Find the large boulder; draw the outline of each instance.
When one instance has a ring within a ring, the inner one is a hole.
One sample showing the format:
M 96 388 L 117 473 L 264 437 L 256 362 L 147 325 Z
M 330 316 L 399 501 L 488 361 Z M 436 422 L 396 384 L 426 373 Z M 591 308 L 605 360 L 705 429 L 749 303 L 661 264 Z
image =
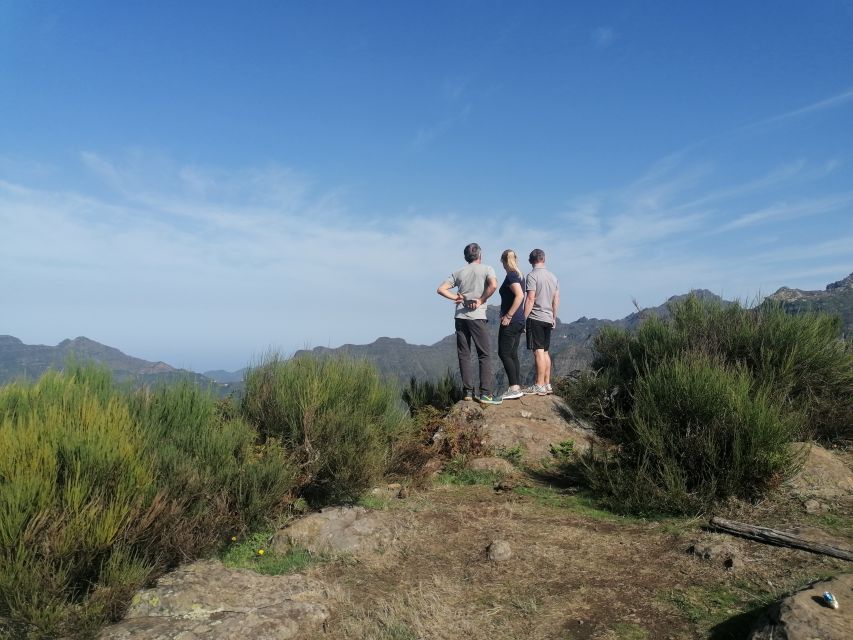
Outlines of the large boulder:
M 103 630 L 97 638 L 101 640 L 232 640 L 241 638 L 259 640 L 282 640 L 310 637 L 320 629 L 329 616 L 323 584 L 300 575 L 264 576 L 249 570 L 225 568 L 219 561 L 207 560 L 192 563 L 163 576 L 154 588 L 142 590 L 135 595 L 124 620 Z
M 853 634 L 853 574 L 845 574 L 829 580 L 817 582 L 769 607 L 765 613 L 757 622 L 750 636 L 750 640 L 848 640 Z M 822 594 L 826 591 L 831 592 L 839 602 L 839 609 L 833 609 L 824 604 Z

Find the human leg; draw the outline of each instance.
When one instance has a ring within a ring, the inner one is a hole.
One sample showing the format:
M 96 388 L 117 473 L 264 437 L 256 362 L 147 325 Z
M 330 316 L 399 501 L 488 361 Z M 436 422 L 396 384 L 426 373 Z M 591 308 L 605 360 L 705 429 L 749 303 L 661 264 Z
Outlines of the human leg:
M 470 359 L 470 345 L 471 335 L 467 320 L 459 319 L 455 319 L 457 350 L 460 372 L 462 378 L 463 388 L 466 395 L 473 392 L 475 387 L 473 381 Z
M 517 351 L 521 332 L 521 325 L 515 324 L 511 324 L 506 326 L 501 325 L 499 330 L 498 345 L 498 353 L 501 361 L 507 374 L 508 383 L 511 389 L 519 386 L 519 380 L 520 370 Z
M 492 396 L 491 351 L 486 320 L 468 320 L 470 334 L 473 340 L 478 355 L 480 384 L 480 391 L 482 395 Z

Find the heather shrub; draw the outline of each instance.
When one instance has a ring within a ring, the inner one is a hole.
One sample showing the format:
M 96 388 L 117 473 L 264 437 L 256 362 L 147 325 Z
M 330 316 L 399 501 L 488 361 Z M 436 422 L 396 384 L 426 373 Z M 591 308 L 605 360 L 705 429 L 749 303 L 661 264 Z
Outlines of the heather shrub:
M 709 508 L 714 501 L 730 496 L 753 497 L 795 469 L 797 461 L 784 455 L 785 447 L 793 440 L 814 437 L 825 441 L 853 437 L 853 353 L 850 342 L 841 341 L 839 319 L 821 314 L 789 315 L 780 305 L 766 304 L 754 309 L 700 299 L 692 295 L 670 307 L 669 318 L 647 317 L 635 333 L 608 326 L 597 335 L 592 370 L 561 382 L 557 388 L 574 410 L 594 423 L 599 433 L 614 441 L 619 452 L 586 457 L 590 481 L 610 496 L 614 505 L 629 510 L 695 511 Z
M 378 480 L 389 461 L 393 443 L 409 434 L 412 427 L 396 386 L 382 379 L 374 366 L 366 361 L 345 357 L 316 358 L 309 356 L 286 360 L 272 353 L 246 372 L 242 411 L 245 418 L 257 428 L 262 437 L 279 439 L 299 468 L 299 490 L 303 497 L 315 504 L 353 500 Z
M 418 380 L 415 376 L 411 377 L 408 385 L 402 389 L 402 399 L 408 406 L 413 416 L 426 407 L 432 407 L 441 411 L 446 411 L 462 399 L 463 395 L 462 387 L 456 377 L 449 370 L 443 377 L 435 381 L 431 380 Z
M 107 371 L 73 365 L 66 373 L 47 373 L 37 382 L 15 384 L 0 388 L 0 617 L 10 621 L 13 635 L 32 637 L 89 637 L 104 623 L 120 615 L 133 593 L 145 582 L 175 562 L 204 555 L 226 531 L 243 530 L 271 515 L 291 488 L 293 470 L 283 449 L 273 441 L 258 449 L 255 432 L 241 420 L 223 420 L 214 410 L 214 402 L 206 393 L 188 384 L 152 392 L 135 392 L 114 386 Z
M 719 500 L 732 496 L 751 500 L 795 470 L 799 462 L 789 445 L 801 426 L 802 416 L 782 406 L 767 388 L 755 388 L 753 378 L 745 368 L 727 366 L 702 353 L 684 353 L 641 375 L 635 384 L 633 408 L 625 427 L 629 432 L 621 447 L 609 455 L 588 457 L 586 463 L 587 475 L 593 486 L 605 494 L 611 506 L 623 511 L 694 513 L 702 512 Z

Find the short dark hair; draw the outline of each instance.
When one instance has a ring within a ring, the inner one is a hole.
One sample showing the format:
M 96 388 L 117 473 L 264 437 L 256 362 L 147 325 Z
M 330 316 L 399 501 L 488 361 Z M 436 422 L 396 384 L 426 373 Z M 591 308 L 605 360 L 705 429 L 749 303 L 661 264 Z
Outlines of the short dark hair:
M 534 265 L 545 261 L 545 252 L 540 249 L 535 249 L 530 252 L 529 257 L 529 264 Z
M 466 262 L 471 263 L 475 261 L 481 257 L 481 250 L 480 246 L 476 243 L 470 243 L 465 247 L 464 251 L 464 255 Z

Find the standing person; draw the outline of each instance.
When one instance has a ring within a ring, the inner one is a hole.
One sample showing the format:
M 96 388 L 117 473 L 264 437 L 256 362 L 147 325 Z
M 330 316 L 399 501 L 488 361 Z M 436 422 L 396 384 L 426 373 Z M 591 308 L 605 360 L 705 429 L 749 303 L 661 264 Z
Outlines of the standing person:
M 464 399 L 471 400 L 474 396 L 473 374 L 470 359 L 471 349 L 470 345 L 472 338 L 478 355 L 479 369 L 480 393 L 475 399 L 482 404 L 500 404 L 502 400 L 493 398 L 492 383 L 490 343 L 486 323 L 486 302 L 497 288 L 495 271 L 492 267 L 481 263 L 481 248 L 477 243 L 471 243 L 464 248 L 464 257 L 468 264 L 455 272 L 446 280 L 440 284 L 437 290 L 438 294 L 456 303 L 455 320 L 458 359 L 464 388 Z M 454 288 L 458 289 L 455 294 L 450 291 Z
M 498 353 L 506 372 L 509 386 L 507 392 L 502 395 L 501 400 L 507 400 L 520 398 L 524 395 L 520 386 L 520 367 L 518 355 L 518 348 L 521 335 L 524 331 L 525 326 L 524 315 L 524 297 L 522 275 L 518 266 L 516 253 L 510 249 L 506 249 L 501 256 L 501 262 L 506 272 L 506 276 L 499 290 L 501 300 L 500 317 L 500 324 L 498 336 Z
M 523 390 L 525 394 L 547 395 L 553 393 L 550 382 L 551 362 L 549 351 L 551 331 L 555 327 L 560 300 L 558 280 L 555 275 L 545 268 L 545 251 L 535 248 L 528 257 L 533 269 L 526 277 L 526 294 L 524 313 L 526 319 L 527 349 L 533 351 L 536 371 L 534 385 Z

